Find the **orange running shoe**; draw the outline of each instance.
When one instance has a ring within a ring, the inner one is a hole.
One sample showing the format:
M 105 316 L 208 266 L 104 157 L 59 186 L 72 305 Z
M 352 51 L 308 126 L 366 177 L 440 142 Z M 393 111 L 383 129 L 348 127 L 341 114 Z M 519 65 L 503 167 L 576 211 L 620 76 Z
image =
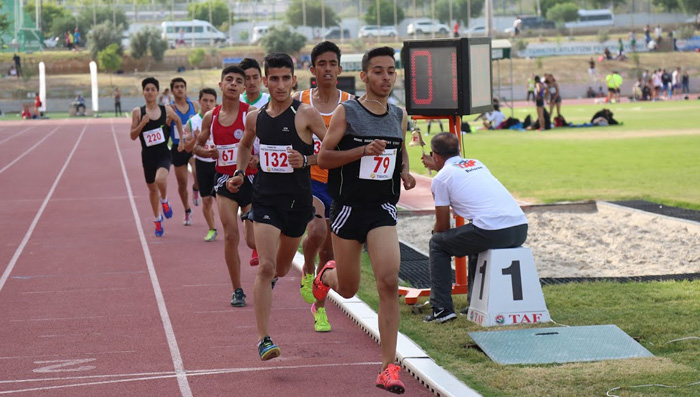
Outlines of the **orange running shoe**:
M 315 279 L 314 278 L 312 289 L 313 295 L 317 300 L 321 301 L 325 299 L 330 289 L 330 287 L 324 284 L 321 280 L 321 278 L 325 271 L 329 269 L 335 269 L 336 267 L 335 261 L 332 260 L 327 262 L 324 266 L 318 273 Z
M 384 389 L 390 392 L 397 394 L 403 394 L 405 390 L 404 384 L 399 380 L 399 374 L 400 368 L 394 364 L 390 364 L 387 368 L 378 375 L 376 382 L 376 386 Z
M 259 265 L 259 259 L 258 254 L 256 249 L 253 249 L 250 261 L 250 266 L 255 266 Z

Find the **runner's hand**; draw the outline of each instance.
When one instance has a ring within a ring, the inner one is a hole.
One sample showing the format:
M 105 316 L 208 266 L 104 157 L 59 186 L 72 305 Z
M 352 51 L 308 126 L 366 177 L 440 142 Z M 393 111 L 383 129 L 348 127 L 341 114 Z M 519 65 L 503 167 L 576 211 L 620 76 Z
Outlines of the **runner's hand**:
M 183 139 L 181 139 L 179 143 L 177 148 L 178 152 L 181 152 L 185 150 L 185 145 L 183 141 Z
M 249 164 L 248 166 L 252 169 L 256 169 L 258 165 L 259 161 L 259 155 L 252 155 L 250 159 Z
M 401 173 L 401 178 L 403 182 L 405 190 L 409 190 L 415 187 L 416 183 L 416 181 L 414 177 L 409 173 Z
M 294 168 L 302 168 L 304 164 L 304 156 L 299 152 L 293 149 L 292 149 L 288 151 L 288 160 L 290 165 Z
M 239 175 L 227 179 L 226 184 L 226 188 L 232 193 L 237 193 L 242 185 L 244 181 L 243 177 Z
M 384 151 L 386 147 L 387 142 L 384 140 L 376 139 L 372 141 L 372 142 L 365 146 L 364 153 L 365 156 L 374 156 L 381 155 Z
M 218 151 L 215 146 L 204 150 L 204 156 L 202 157 L 207 157 L 213 159 L 218 160 Z

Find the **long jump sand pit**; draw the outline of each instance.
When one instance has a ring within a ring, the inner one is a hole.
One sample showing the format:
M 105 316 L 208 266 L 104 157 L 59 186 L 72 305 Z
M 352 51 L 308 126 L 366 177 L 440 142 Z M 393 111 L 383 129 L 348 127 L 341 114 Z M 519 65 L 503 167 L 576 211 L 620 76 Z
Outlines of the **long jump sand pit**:
M 566 206 L 554 206 L 534 207 L 525 211 L 530 225 L 525 245 L 531 248 L 534 255 L 539 277 L 608 277 L 700 273 L 700 224 L 603 203 L 585 208 Z M 404 215 L 399 217 L 398 228 L 399 239 L 409 243 L 426 253 L 434 221 L 434 215 L 414 216 Z

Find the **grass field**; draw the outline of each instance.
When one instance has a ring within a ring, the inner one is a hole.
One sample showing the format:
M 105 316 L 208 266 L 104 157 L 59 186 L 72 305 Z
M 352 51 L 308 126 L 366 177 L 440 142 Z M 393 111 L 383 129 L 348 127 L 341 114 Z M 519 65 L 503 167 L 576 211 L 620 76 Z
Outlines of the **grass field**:
M 584 128 L 561 128 L 543 132 L 529 131 L 496 131 L 482 130 L 463 135 L 466 155 L 483 161 L 497 178 L 518 198 L 535 202 L 552 202 L 591 199 L 610 200 L 643 199 L 700 210 L 700 116 L 697 112 L 698 101 L 674 101 L 667 102 L 614 104 L 605 106 L 612 110 L 616 119 L 624 124 L 620 126 Z M 562 110 L 568 121 L 575 123 L 588 122 L 593 114 L 604 105 L 587 105 L 569 106 L 565 105 Z M 420 161 L 421 147 L 415 146 L 408 148 L 412 170 L 417 173 L 428 174 Z M 514 116 L 522 120 L 527 113 L 534 115 L 534 109 L 517 108 Z M 425 150 L 429 151 L 430 136 L 424 136 L 427 146 Z M 420 121 L 421 131 L 427 131 L 424 121 Z M 440 129 L 433 123 L 433 134 Z

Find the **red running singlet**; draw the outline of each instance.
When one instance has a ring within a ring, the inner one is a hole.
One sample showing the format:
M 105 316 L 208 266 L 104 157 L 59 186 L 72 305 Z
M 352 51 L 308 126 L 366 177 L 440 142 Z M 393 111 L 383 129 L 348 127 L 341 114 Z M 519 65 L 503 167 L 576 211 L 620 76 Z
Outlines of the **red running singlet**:
M 245 127 L 245 119 L 250 105 L 240 101 L 237 119 L 229 126 L 224 126 L 219 123 L 219 115 L 222 105 L 215 107 L 212 114 L 211 134 L 214 142 L 219 152 L 219 156 L 215 167 L 217 172 L 232 176 L 238 167 L 235 163 L 237 154 L 237 146 L 244 133 Z M 246 170 L 246 175 L 252 175 L 257 173 L 257 168 L 252 168 L 248 167 Z

